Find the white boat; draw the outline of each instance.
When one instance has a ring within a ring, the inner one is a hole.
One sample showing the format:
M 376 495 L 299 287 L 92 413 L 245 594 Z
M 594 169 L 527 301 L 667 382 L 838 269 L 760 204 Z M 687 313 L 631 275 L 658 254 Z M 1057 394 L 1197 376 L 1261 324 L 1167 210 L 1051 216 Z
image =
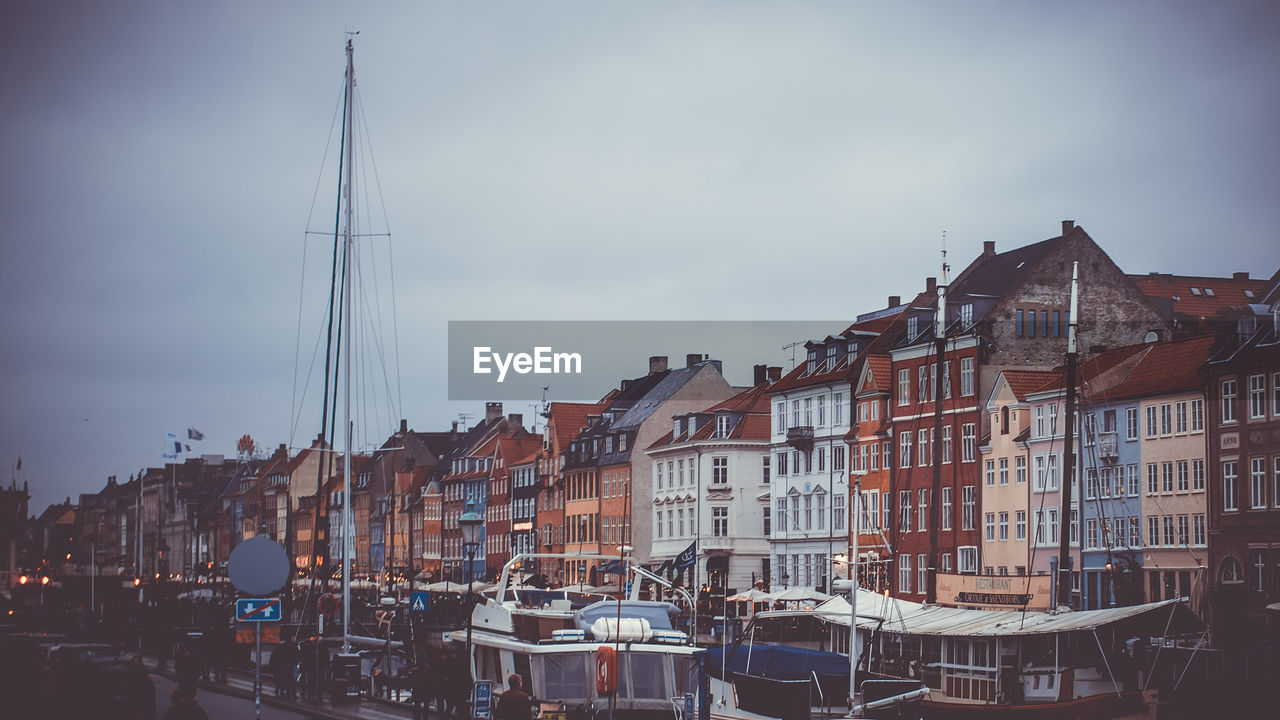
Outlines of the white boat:
M 871 690 L 883 680 L 904 680 L 925 685 L 915 716 L 927 718 L 1008 718 L 1155 717 L 1157 684 L 1152 684 L 1162 648 L 1203 643 L 1205 625 L 1181 600 L 1087 611 L 1028 612 L 962 609 L 916 603 L 858 590 L 858 676 L 869 680 L 859 685 L 861 706 L 871 710 L 876 697 L 909 689 L 898 685 Z M 710 651 L 712 715 L 730 718 L 778 717 L 783 719 L 846 716 L 850 603 L 839 596 L 811 609 L 759 612 L 734 646 Z M 721 697 L 738 699 L 736 708 L 721 708 Z
M 528 559 L 539 558 L 610 560 L 605 556 L 568 554 L 528 554 L 515 556 L 505 565 L 495 596 L 475 605 L 468 629 L 447 634 L 446 641 L 470 645 L 470 667 L 473 679 L 492 682 L 496 695 L 506 689 L 510 674 L 523 676 L 525 690 L 539 702 L 543 718 L 570 720 L 605 717 L 633 720 L 680 717 L 685 713 L 686 696 L 698 696 L 699 662 L 706 652 L 690 643 L 689 635 L 676 629 L 676 619 L 686 612 L 672 603 L 634 599 L 599 600 L 578 608 L 568 599 L 539 600 L 540 604 L 527 603 L 510 584 L 511 568 Z M 631 567 L 633 574 L 645 572 Z

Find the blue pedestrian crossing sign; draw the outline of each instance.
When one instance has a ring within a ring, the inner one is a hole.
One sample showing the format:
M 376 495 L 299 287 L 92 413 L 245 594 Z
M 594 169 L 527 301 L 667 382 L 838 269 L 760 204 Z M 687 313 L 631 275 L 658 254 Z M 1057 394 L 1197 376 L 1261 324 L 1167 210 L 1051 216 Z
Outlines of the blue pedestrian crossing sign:
M 277 622 L 281 620 L 281 606 L 279 598 L 267 598 L 245 599 L 236 599 L 236 620 L 243 622 Z
M 426 612 L 430 610 L 430 593 L 420 592 L 411 593 L 409 606 L 411 611 L 420 612 Z

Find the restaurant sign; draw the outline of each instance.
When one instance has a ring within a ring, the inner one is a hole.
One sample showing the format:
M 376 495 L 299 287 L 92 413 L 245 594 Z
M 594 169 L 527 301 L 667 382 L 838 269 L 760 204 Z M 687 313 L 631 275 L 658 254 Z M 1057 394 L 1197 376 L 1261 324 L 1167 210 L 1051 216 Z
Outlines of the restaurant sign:
M 939 604 L 960 607 L 1003 610 L 1014 609 L 1044 610 L 1049 608 L 1051 589 L 1051 577 L 1047 575 L 1017 576 L 987 576 L 947 574 L 939 573 L 937 577 L 937 595 Z

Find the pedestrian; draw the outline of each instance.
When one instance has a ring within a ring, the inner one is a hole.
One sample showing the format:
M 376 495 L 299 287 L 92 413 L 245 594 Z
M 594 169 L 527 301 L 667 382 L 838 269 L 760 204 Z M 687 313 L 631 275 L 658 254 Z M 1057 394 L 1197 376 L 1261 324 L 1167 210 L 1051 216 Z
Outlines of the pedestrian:
M 196 692 L 194 688 L 186 688 L 178 687 L 170 695 L 172 705 L 165 712 L 161 720 L 209 720 L 208 714 L 196 701 Z
M 184 645 L 174 662 L 174 666 L 179 688 L 189 689 L 194 697 L 199 669 L 198 660 L 190 648 Z
M 426 720 L 429 714 L 431 697 L 434 693 L 431 684 L 431 671 L 429 663 L 425 659 L 420 663 L 412 665 L 409 672 L 409 677 L 412 695 L 411 700 L 415 708 L 414 720 Z
M 128 686 L 129 718 L 136 720 L 153 720 L 156 716 L 156 689 L 154 681 L 150 678 L 141 655 L 137 655 L 132 658 L 127 680 Z
M 496 720 L 532 720 L 532 705 L 530 696 L 523 689 L 523 678 L 517 674 L 511 674 L 508 679 L 508 690 L 501 695 L 496 706 Z

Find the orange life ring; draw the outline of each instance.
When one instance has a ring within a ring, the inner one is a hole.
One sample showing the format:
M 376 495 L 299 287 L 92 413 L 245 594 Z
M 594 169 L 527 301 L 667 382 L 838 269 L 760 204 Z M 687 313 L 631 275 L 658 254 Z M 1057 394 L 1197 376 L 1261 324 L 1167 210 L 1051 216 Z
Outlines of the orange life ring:
M 599 695 L 609 695 L 616 691 L 617 683 L 617 658 L 613 647 L 602 645 L 597 650 L 595 656 L 595 668 L 596 690 Z

